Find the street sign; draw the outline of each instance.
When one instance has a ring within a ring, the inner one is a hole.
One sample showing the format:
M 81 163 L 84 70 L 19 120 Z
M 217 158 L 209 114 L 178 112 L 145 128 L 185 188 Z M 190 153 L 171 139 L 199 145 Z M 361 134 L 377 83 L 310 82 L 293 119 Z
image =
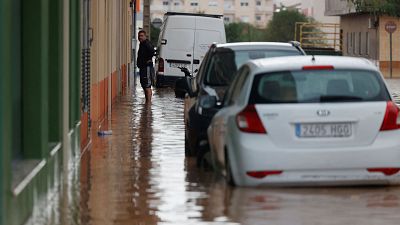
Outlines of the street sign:
M 390 21 L 385 24 L 385 29 L 388 33 L 392 34 L 393 33 L 397 30 L 397 24 L 392 21 Z

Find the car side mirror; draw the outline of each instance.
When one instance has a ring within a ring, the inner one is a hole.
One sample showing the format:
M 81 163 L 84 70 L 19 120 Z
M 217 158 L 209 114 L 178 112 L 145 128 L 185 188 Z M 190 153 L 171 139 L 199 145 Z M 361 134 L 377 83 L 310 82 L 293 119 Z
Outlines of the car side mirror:
M 205 109 L 209 109 L 214 108 L 217 106 L 218 101 L 216 96 L 204 95 L 199 98 L 199 106 Z

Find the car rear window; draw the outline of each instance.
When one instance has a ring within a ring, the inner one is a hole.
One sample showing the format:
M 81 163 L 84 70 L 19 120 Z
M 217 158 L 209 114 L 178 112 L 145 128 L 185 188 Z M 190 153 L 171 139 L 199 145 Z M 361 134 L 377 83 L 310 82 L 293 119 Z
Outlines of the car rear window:
M 291 49 L 270 49 L 248 50 L 240 50 L 234 51 L 228 48 L 220 48 L 217 53 L 214 54 L 206 71 L 206 75 L 205 84 L 213 86 L 225 86 L 229 85 L 232 81 L 236 73 L 237 69 L 241 67 L 244 63 L 250 60 L 262 58 L 266 58 L 284 56 L 297 56 L 303 54 L 295 48 Z
M 265 104 L 288 103 L 303 103 L 326 102 L 354 102 L 377 101 L 386 101 L 390 100 L 390 96 L 381 78 L 376 72 L 370 71 L 348 70 L 307 70 L 305 71 L 294 71 L 278 72 L 256 75 L 253 82 L 250 98 L 249 100 L 250 104 Z

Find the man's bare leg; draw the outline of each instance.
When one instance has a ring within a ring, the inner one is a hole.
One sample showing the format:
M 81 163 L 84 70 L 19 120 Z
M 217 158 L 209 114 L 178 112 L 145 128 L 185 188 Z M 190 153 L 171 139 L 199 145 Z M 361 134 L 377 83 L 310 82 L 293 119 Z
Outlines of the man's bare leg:
M 152 94 L 152 89 L 150 88 L 146 88 L 145 90 L 145 94 L 146 102 L 151 102 Z

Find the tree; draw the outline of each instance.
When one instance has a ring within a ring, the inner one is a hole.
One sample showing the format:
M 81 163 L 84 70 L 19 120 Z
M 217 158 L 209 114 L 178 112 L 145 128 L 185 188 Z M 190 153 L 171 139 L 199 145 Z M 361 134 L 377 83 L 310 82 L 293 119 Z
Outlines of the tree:
M 355 7 L 357 12 L 364 12 L 371 13 L 375 15 L 387 15 L 395 17 L 400 17 L 400 1 L 398 0 L 348 0 L 353 3 Z
M 265 39 L 268 41 L 273 41 L 286 42 L 294 40 L 296 22 L 308 22 L 311 20 L 303 14 L 300 13 L 296 10 L 286 10 L 274 13 L 272 20 L 269 23 L 265 31 Z
M 226 34 L 227 42 L 237 42 L 258 41 L 262 41 L 265 39 L 264 34 L 265 31 L 263 29 L 259 29 L 252 25 L 248 23 L 244 23 L 240 22 L 238 23 L 230 23 L 225 25 L 225 30 Z
M 157 44 L 160 32 L 160 28 L 157 28 L 152 25 L 151 24 L 150 40 L 153 45 L 153 46 L 157 46 Z

